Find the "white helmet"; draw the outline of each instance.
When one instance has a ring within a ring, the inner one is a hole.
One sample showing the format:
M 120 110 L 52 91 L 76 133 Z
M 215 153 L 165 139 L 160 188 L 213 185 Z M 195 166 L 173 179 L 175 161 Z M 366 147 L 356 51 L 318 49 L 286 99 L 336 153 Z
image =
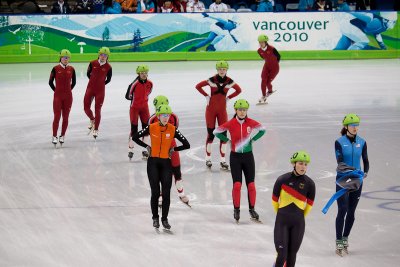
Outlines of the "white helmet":
M 391 21 L 397 21 L 397 12 L 380 12 L 380 16 L 385 19 Z

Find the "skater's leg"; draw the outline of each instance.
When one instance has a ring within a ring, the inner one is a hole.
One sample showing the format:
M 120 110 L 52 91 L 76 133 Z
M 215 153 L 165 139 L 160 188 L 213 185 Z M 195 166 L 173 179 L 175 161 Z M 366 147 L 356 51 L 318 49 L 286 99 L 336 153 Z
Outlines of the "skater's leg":
M 349 193 L 348 205 L 348 209 L 345 221 L 345 225 L 343 235 L 344 237 L 348 237 L 352 228 L 353 224 L 354 224 L 356 207 L 357 207 L 361 195 L 362 189 L 362 184 L 361 187 L 356 191 Z
M 213 132 L 215 128 L 216 119 L 216 115 L 214 111 L 211 108 L 207 107 L 206 110 L 205 115 L 207 131 L 206 148 L 206 159 L 211 159 L 211 146 L 215 136 L 214 136 Z
M 160 171 L 157 162 L 158 159 L 154 158 L 150 158 L 147 162 L 147 172 L 151 190 L 151 199 L 150 201 L 152 213 L 152 218 L 155 219 L 159 217 L 158 212 L 158 199 L 160 195 Z
M 91 90 L 87 90 L 84 97 L 84 110 L 86 114 L 89 118 L 91 120 L 95 120 L 95 118 L 91 109 L 91 105 L 93 100 L 94 100 L 94 95 L 89 91 Z
M 239 209 L 240 207 L 241 190 L 242 180 L 242 166 L 240 160 L 240 155 L 239 153 L 231 152 L 230 157 L 231 173 L 232 177 L 233 185 L 232 193 L 233 205 L 235 209 Z
M 270 69 L 268 77 L 267 82 L 268 93 L 272 93 L 273 91 L 272 81 L 273 81 L 279 72 L 279 65 L 277 65 L 277 66 Z
M 61 116 L 61 105 L 62 105 L 60 97 L 54 96 L 53 103 L 53 110 L 54 116 L 52 126 L 53 137 L 57 137 L 57 134 L 59 123 Z
M 244 153 L 242 156 L 243 160 L 242 161 L 243 171 L 248 191 L 248 197 L 249 209 L 254 209 L 256 201 L 256 197 L 255 178 L 255 166 L 254 157 L 252 152 L 248 152 L 250 153 Z
M 172 170 L 171 163 L 170 159 L 160 159 L 162 167 L 161 176 L 162 198 L 163 196 L 162 207 L 162 215 L 161 220 L 163 221 L 168 219 L 168 216 L 170 204 L 170 192 L 172 184 Z
M 261 86 L 262 96 L 266 96 L 267 86 L 268 74 L 267 67 L 266 63 L 265 63 L 262 70 L 261 77 Z
M 61 136 L 65 136 L 68 125 L 69 120 L 69 116 L 71 109 L 73 100 L 72 93 L 71 96 L 70 96 L 63 101 L 62 110 L 62 116 L 63 120 L 62 123 L 62 127 Z
M 343 235 L 344 222 L 346 214 L 348 210 L 348 192 L 341 197 L 338 200 L 337 198 L 338 211 L 336 219 L 336 238 L 337 240 L 341 240 Z M 340 188 L 337 184 L 336 187 L 336 192 L 342 189 Z
M 292 223 L 294 223 L 290 230 L 289 239 L 288 254 L 287 256 L 286 267 L 294 267 L 295 265 L 297 253 L 301 245 L 303 239 L 305 228 L 304 216 L 301 217 L 297 216 L 293 218 Z
M 283 215 L 282 215 L 278 213 L 276 218 L 274 230 L 274 241 L 275 247 L 277 254 L 276 261 L 274 266 L 277 267 L 283 267 L 286 262 L 288 251 L 289 234 L 287 225 L 284 221 Z
M 217 118 L 218 126 L 219 126 L 225 123 L 228 119 L 226 110 L 224 108 L 224 110 L 217 113 Z M 226 162 L 225 158 L 226 148 L 226 142 L 220 141 L 220 150 L 221 162 Z M 226 136 L 226 133 L 225 134 Z
M 213 132 L 215 128 L 207 128 L 207 132 L 206 147 L 206 157 L 207 159 L 211 159 L 211 155 L 212 149 L 211 150 L 212 144 L 212 143 L 215 137 L 213 133 Z
M 101 118 L 101 111 L 103 104 L 105 96 L 105 93 L 103 92 L 99 93 L 98 93 L 95 98 L 95 130 L 98 130 L 100 124 Z

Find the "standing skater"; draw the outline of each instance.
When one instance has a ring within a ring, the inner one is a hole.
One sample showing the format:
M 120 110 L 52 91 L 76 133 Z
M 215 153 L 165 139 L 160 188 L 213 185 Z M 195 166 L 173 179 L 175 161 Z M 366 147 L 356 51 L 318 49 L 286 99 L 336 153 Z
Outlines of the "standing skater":
M 104 101 L 105 93 L 105 85 L 111 81 L 112 74 L 112 70 L 111 66 L 108 61 L 110 55 L 110 51 L 108 47 L 101 47 L 98 52 L 98 59 L 94 60 L 90 62 L 87 71 L 87 76 L 89 80 L 84 98 L 84 110 L 90 121 L 88 128 L 90 130 L 89 134 L 92 132 L 94 138 L 97 138 L 98 134 L 98 129 L 100 124 L 101 116 L 101 109 Z M 91 109 L 91 105 L 94 99 L 95 103 L 95 116 Z
M 259 103 L 266 103 L 267 97 L 273 93 L 272 81 L 273 81 L 279 72 L 279 67 L 280 55 L 278 51 L 272 46 L 268 42 L 269 39 L 267 35 L 263 34 L 258 36 L 258 40 L 260 47 L 257 51 L 261 58 L 263 58 L 265 62 L 263 68 L 261 75 L 261 86 L 262 96 L 259 100 Z M 268 88 L 268 93 L 267 91 Z
M 49 80 L 49 85 L 54 92 L 53 107 L 54 117 L 52 126 L 53 130 L 52 144 L 53 143 L 55 147 L 59 141 L 61 145 L 65 142 L 64 141 L 65 134 L 68 126 L 68 120 L 73 100 L 72 91 L 76 83 L 76 76 L 75 71 L 73 67 L 69 65 L 69 62 L 71 55 L 70 51 L 66 49 L 62 49 L 59 55 L 60 57 L 59 64 L 54 67 L 51 72 Z M 61 114 L 63 118 L 62 124 L 61 135 L 57 139 L 57 135 Z M 56 83 L 54 86 L 54 79 Z
M 216 120 L 218 120 L 218 125 L 221 125 L 227 121 L 226 102 L 241 93 L 241 89 L 239 85 L 234 82 L 231 78 L 226 75 L 229 65 L 227 61 L 218 61 L 216 64 L 217 74 L 207 80 L 202 81 L 196 85 L 196 89 L 203 95 L 206 97 L 207 105 L 205 113 L 207 132 L 208 133 L 206 141 L 206 166 L 210 169 L 212 165 L 211 160 L 211 148 L 214 137 L 213 132 L 215 128 Z M 220 163 L 221 169 L 229 171 L 229 166 L 226 162 L 225 158 L 226 146 L 226 142 L 221 140 L 220 145 L 220 157 L 221 155 Z M 205 92 L 203 87 L 208 86 L 210 87 L 210 96 Z M 229 95 L 228 96 L 228 91 L 232 88 L 236 91 Z
M 184 190 L 181 169 L 179 152 L 174 151 L 171 156 L 172 173 L 175 180 L 175 184 L 180 200 L 184 203 L 190 207 L 189 202 L 189 198 L 185 195 Z M 168 98 L 162 95 L 154 97 L 153 103 L 156 111 L 159 106 L 164 105 L 169 105 L 169 101 Z M 176 114 L 172 112 L 169 118 L 168 122 L 177 128 L 179 127 L 179 120 Z M 159 121 L 157 115 L 153 114 L 149 120 L 149 125 Z M 176 143 L 175 138 L 171 144 L 171 148 L 176 147 Z M 162 195 L 160 195 L 159 202 L 159 206 L 162 206 Z
M 356 114 L 347 114 L 342 121 L 343 127 L 341 131 L 342 136 L 335 141 L 335 151 L 337 162 L 338 164 L 343 163 L 348 166 L 353 167 L 357 170 L 361 170 L 360 160 L 362 157 L 364 170 L 364 178 L 366 178 L 369 170 L 369 163 L 367 151 L 367 144 L 364 139 L 357 135 L 359 127 L 360 119 Z M 362 183 L 359 189 L 345 194 L 337 200 L 338 208 L 338 213 L 336 219 L 336 252 L 339 256 L 343 256 L 343 252 L 347 253 L 348 247 L 348 238 L 355 219 L 355 212 L 362 190 Z M 339 185 L 336 185 L 336 192 L 342 189 Z M 338 180 L 339 173 L 336 178 Z
M 137 76 L 133 82 L 129 85 L 125 97 L 126 99 L 131 101 L 130 110 L 130 118 L 131 128 L 129 140 L 129 148 L 128 157 L 132 159 L 133 153 L 133 144 L 131 138 L 134 134 L 138 132 L 138 120 L 140 116 L 142 126 L 142 130 L 146 128 L 150 117 L 148 103 L 148 97 L 152 91 L 153 84 L 148 78 L 149 67 L 146 65 L 139 65 L 136 69 Z M 142 158 L 146 160 L 149 156 L 147 150 L 142 152 Z
M 277 256 L 274 267 L 291 267 L 295 266 L 296 259 L 296 255 L 301 245 L 305 229 L 305 216 L 309 213 L 312 208 L 315 196 L 315 185 L 312 179 L 306 175 L 307 167 L 310 161 L 310 157 L 308 153 L 304 151 L 299 151 L 294 153 L 290 160 L 293 166 L 293 171 L 282 175 L 278 177 L 273 188 L 272 201 L 273 208 L 277 213 L 274 230 L 274 240 Z
M 240 218 L 240 203 L 242 180 L 242 171 L 244 174 L 248 192 L 248 199 L 250 218 L 259 222 L 259 215 L 254 209 L 256 200 L 255 175 L 255 166 L 254 157 L 252 151 L 252 143 L 265 134 L 265 128 L 258 122 L 252 119 L 248 118 L 247 113 L 249 106 L 249 102 L 243 99 L 238 99 L 234 104 L 235 113 L 234 118 L 218 127 L 214 132 L 215 136 L 225 142 L 229 141 L 225 132 L 229 131 L 231 138 L 231 147 L 230 162 L 233 185 L 232 194 L 234 209 L 234 219 L 238 222 Z
M 164 228 L 168 230 L 172 227 L 168 224 L 168 216 L 170 204 L 170 191 L 172 183 L 172 173 L 171 156 L 174 151 L 179 151 L 190 148 L 190 145 L 186 138 L 181 134 L 177 128 L 168 122 L 172 112 L 170 107 L 166 105 L 162 105 L 157 108 L 156 112 L 159 122 L 155 122 L 139 132 L 138 132 L 133 135 L 133 140 L 139 145 L 146 148 L 149 153 L 149 157 L 147 163 L 147 172 L 151 189 L 151 206 L 153 223 L 153 227 L 159 228 L 158 201 L 160 194 L 161 193 L 163 197 L 162 206 L 162 214 L 161 221 Z M 145 136 L 150 134 L 150 146 L 143 142 L 140 138 Z M 174 138 L 178 139 L 182 144 L 181 146 L 171 147 Z M 161 192 L 160 191 L 160 182 L 161 184 Z

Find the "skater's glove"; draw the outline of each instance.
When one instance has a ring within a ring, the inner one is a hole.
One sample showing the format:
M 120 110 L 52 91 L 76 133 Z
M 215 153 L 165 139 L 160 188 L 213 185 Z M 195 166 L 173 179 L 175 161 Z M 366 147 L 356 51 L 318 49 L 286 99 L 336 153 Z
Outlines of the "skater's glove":
M 173 153 L 175 152 L 174 148 L 170 148 L 169 153 L 169 158 L 171 158 Z
M 149 157 L 151 154 L 151 147 L 149 146 L 147 146 L 146 149 L 148 153 Z
M 363 179 L 367 178 L 368 174 L 369 173 L 365 172 L 364 175 Z
M 378 42 L 379 46 L 382 50 L 387 50 L 387 49 L 386 45 L 382 42 Z
M 210 101 L 210 97 L 208 94 L 206 97 L 207 106 L 208 106 Z

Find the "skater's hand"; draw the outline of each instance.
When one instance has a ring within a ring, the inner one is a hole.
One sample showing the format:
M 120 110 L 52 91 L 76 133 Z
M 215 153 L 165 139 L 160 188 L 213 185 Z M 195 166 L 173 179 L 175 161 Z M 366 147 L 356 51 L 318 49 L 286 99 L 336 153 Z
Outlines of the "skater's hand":
M 369 173 L 365 172 L 364 175 L 363 179 L 367 178 L 368 174 Z
M 147 146 L 146 149 L 150 157 L 151 153 L 151 147 L 149 146 Z
M 210 96 L 207 95 L 206 97 L 207 107 L 209 104 L 210 100 Z
M 209 17 L 210 16 L 206 13 L 204 12 L 201 14 L 205 17 Z
M 174 148 L 172 148 L 174 147 L 170 148 L 169 153 L 169 158 L 171 158 L 173 153 L 175 152 Z

